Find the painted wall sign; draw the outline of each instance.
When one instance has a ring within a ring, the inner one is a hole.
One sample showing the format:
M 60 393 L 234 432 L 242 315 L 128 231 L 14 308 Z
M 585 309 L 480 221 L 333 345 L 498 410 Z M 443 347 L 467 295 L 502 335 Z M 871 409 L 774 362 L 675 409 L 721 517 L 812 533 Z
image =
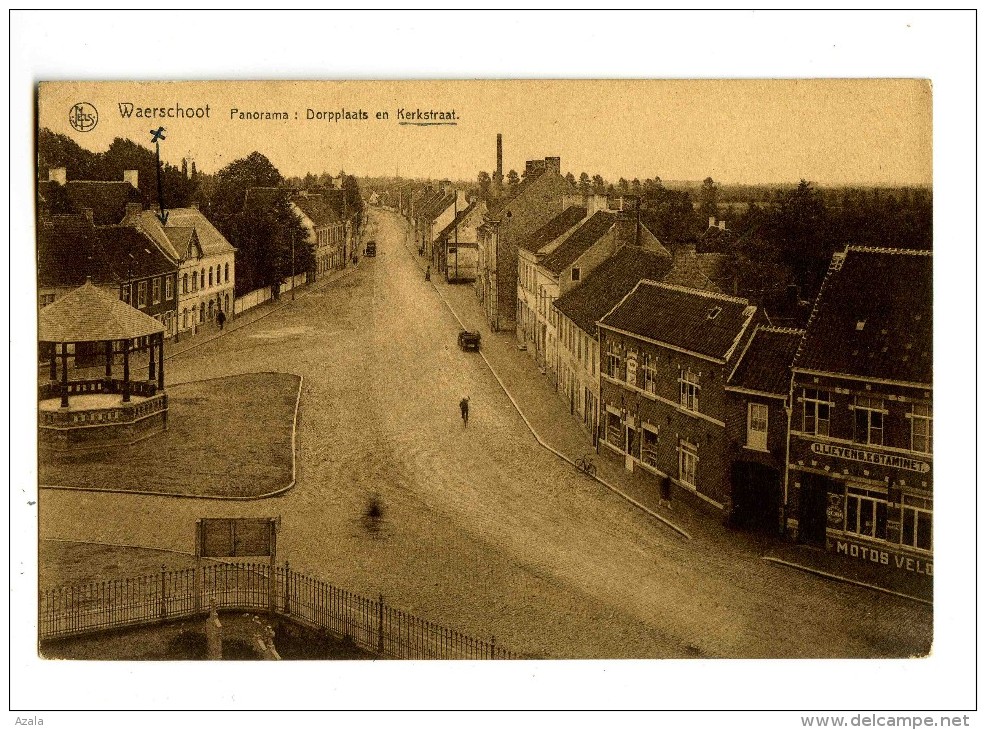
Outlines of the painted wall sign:
M 826 443 L 812 442 L 811 451 L 815 454 L 878 465 L 898 468 L 921 473 L 928 473 L 932 467 L 927 463 L 903 456 L 881 453 Z
M 880 549 L 843 540 L 835 539 L 830 545 L 834 542 L 835 551 L 837 554 L 865 561 L 910 572 L 933 576 L 933 562 L 922 558 L 916 558 Z

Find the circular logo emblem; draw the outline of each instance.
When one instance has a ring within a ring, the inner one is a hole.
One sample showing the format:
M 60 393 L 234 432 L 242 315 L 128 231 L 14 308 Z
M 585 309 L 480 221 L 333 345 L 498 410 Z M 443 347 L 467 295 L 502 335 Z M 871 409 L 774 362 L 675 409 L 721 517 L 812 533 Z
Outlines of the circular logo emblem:
M 74 129 L 80 132 L 89 132 L 95 127 L 98 121 L 98 113 L 95 107 L 91 104 L 87 102 L 75 103 L 71 109 L 69 116 L 69 122 Z

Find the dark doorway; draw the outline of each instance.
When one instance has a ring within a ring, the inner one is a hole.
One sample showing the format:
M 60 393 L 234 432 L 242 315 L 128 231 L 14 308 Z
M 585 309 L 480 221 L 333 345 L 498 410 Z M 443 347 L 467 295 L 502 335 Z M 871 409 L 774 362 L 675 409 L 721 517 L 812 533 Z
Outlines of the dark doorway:
M 824 546 L 825 540 L 828 481 L 825 477 L 805 473 L 801 475 L 801 487 L 799 499 L 799 542 L 807 544 Z
M 779 512 L 781 497 L 781 482 L 780 473 L 777 469 L 755 462 L 742 461 L 733 463 L 732 476 L 732 504 L 731 523 L 738 528 L 765 533 L 776 534 L 780 531 Z

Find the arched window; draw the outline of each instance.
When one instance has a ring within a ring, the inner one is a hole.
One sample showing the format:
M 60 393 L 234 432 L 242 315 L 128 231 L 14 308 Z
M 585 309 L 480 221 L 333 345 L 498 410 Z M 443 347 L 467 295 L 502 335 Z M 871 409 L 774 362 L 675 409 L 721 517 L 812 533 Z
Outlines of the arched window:
M 208 304 L 208 318 L 210 322 L 214 316 L 214 307 L 215 303 L 211 299 Z
M 198 287 L 198 272 L 193 272 L 192 279 L 192 292 L 197 291 Z
M 224 266 L 224 276 L 225 282 L 229 283 L 229 265 L 227 262 Z
M 199 308 L 199 323 L 203 323 L 205 320 L 205 302 L 201 302 Z
M 184 307 L 183 311 L 182 324 L 182 329 L 188 329 L 188 309 Z
M 204 266 L 201 270 L 200 274 L 200 278 L 202 289 L 206 288 L 206 274 Z
M 185 273 L 182 280 L 183 282 L 182 286 L 183 290 L 183 294 L 187 294 L 189 291 L 188 285 L 189 286 L 188 274 Z
M 210 266 L 209 268 L 208 279 L 210 288 L 213 284 L 213 267 Z
M 229 294 L 227 293 L 224 297 L 224 309 L 228 314 L 230 311 L 230 303 Z

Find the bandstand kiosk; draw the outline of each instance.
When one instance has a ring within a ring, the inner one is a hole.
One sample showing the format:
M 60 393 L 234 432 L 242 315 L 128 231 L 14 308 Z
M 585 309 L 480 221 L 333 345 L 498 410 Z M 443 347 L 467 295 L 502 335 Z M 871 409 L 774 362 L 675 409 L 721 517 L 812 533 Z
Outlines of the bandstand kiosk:
M 164 390 L 164 325 L 94 285 L 87 279 L 86 283 L 41 310 L 39 314 L 39 445 L 60 450 L 97 448 L 130 444 L 167 429 L 168 398 Z M 147 380 L 131 378 L 132 359 L 139 358 L 141 370 L 146 355 Z

